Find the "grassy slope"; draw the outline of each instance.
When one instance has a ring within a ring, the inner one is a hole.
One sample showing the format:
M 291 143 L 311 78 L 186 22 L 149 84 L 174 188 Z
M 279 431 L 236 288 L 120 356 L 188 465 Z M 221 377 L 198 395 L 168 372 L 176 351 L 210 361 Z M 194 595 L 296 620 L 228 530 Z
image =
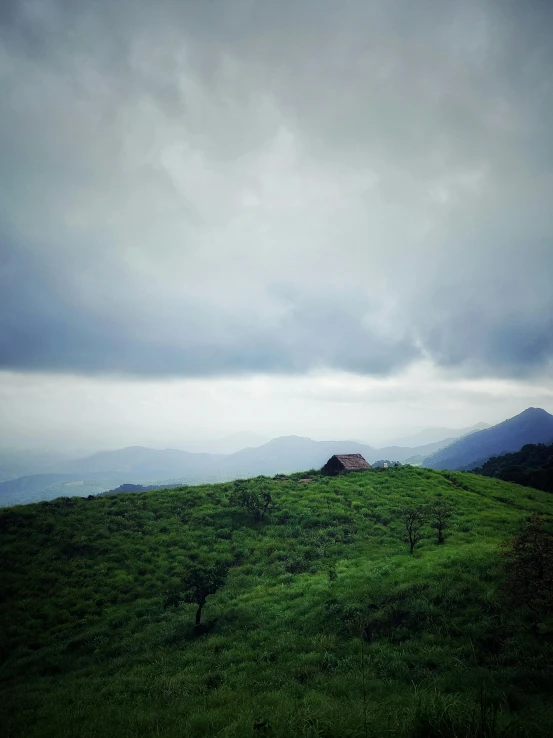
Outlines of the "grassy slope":
M 482 477 L 403 467 L 359 473 L 334 479 L 316 478 L 312 484 L 256 479 L 247 484 L 270 487 L 279 504 L 266 523 L 254 524 L 247 515 L 225 503 L 232 483 L 84 500 L 75 498 L 0 511 L 3 568 L 0 632 L 3 735 L 8 737 L 199 736 L 389 736 L 476 735 L 471 716 L 481 709 L 480 693 L 500 707 L 499 726 L 509 722 L 520 735 L 549 736 L 553 713 L 550 700 L 552 643 L 523 629 L 516 616 L 501 606 L 498 543 L 513 533 L 532 510 L 550 515 L 553 501 L 549 494 Z M 214 625 L 209 634 L 195 639 L 190 626 L 196 606 L 187 604 L 176 610 L 163 608 L 164 594 L 194 556 L 219 557 L 234 562 L 225 587 L 208 599 L 203 618 Z M 455 506 L 455 519 L 444 546 L 437 546 L 432 530 L 411 557 L 393 508 L 408 502 L 433 500 L 438 496 Z M 359 639 L 359 622 L 365 624 L 369 642 Z M 333 564 L 338 577 L 331 581 L 327 572 Z M 434 725 L 434 734 L 424 730 L 426 719 Z M 363 683 L 366 696 L 366 731 L 364 723 Z

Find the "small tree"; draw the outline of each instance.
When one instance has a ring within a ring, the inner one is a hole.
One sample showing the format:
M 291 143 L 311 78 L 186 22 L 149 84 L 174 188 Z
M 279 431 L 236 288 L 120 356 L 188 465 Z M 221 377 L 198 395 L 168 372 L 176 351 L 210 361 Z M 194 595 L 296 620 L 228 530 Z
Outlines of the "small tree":
M 422 535 L 421 531 L 426 523 L 426 517 L 424 508 L 421 506 L 415 506 L 413 507 L 405 508 L 400 511 L 400 514 L 402 518 L 408 535 L 408 539 L 410 547 L 410 554 L 412 554 L 416 543 L 421 539 Z
M 208 596 L 216 593 L 225 583 L 229 567 L 224 564 L 192 564 L 190 569 L 181 580 L 181 584 L 168 595 L 165 603 L 169 606 L 176 606 L 182 602 L 196 604 L 198 607 L 195 618 L 195 627 L 198 632 L 201 628 L 201 621 L 202 611 Z
M 429 507 L 427 514 L 430 526 L 437 531 L 438 544 L 443 544 L 445 540 L 443 533 L 444 530 L 449 527 L 449 522 L 452 511 L 450 506 L 446 503 L 439 503 Z
M 533 514 L 524 526 L 521 532 L 503 544 L 502 554 L 505 564 L 506 572 L 505 591 L 512 604 L 525 606 L 532 611 L 537 622 L 539 616 L 553 612 L 553 536 L 544 529 L 544 518 L 537 514 Z
M 230 504 L 245 508 L 251 513 L 255 522 L 262 522 L 266 514 L 273 504 L 273 499 L 271 493 L 268 489 L 253 488 L 242 481 L 235 482 L 234 489 L 230 497 Z

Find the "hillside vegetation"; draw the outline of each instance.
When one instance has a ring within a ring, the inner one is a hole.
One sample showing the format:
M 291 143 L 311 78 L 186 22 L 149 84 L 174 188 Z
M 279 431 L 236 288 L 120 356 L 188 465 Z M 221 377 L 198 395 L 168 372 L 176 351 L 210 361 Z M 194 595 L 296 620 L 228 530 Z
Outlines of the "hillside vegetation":
M 475 736 L 549 736 L 553 717 L 553 644 L 545 621 L 535 629 L 527 612 L 509 606 L 502 593 L 502 565 L 499 544 L 517 532 L 531 513 L 538 512 L 551 524 L 551 495 L 473 474 L 399 467 L 326 478 L 312 473 L 281 479 L 260 478 L 232 483 L 84 499 L 66 498 L 0 511 L 1 559 L 1 721 L 4 736 L 105 738 L 221 736 L 239 738 L 255 736 L 349 738 L 372 736 L 468 738 Z M 404 515 L 422 504 L 450 508 L 443 546 L 429 522 L 410 555 Z M 229 569 L 205 601 L 201 630 L 193 626 L 198 604 L 184 601 L 195 572 Z
M 553 444 L 548 445 L 542 444 L 527 444 L 519 452 L 492 457 L 483 466 L 472 470 L 476 473 L 509 481 L 553 493 Z

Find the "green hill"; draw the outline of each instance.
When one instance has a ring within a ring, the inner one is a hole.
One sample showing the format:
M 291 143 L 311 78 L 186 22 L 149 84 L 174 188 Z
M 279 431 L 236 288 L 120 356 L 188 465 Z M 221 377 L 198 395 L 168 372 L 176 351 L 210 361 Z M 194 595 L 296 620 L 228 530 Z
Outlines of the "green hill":
M 553 719 L 553 643 L 546 624 L 535 631 L 523 611 L 514 610 L 503 600 L 499 544 L 517 531 L 532 512 L 542 513 L 551 524 L 552 498 L 546 493 L 467 473 L 398 467 L 327 478 L 314 474 L 84 499 L 70 498 L 1 510 L 0 724 L 9 738 L 165 736 L 169 738 L 277 736 L 283 738 L 348 738 L 382 736 L 469 738 L 473 736 L 548 736 Z M 226 583 L 207 599 L 203 612 L 204 633 L 198 636 L 193 626 L 196 604 L 176 604 L 182 578 L 209 562 L 230 566 Z M 443 545 L 438 545 L 436 530 L 428 526 L 410 556 L 401 508 L 425 503 L 450 504 L 452 511 Z M 246 501 L 257 495 L 274 500 L 263 521 L 255 521 L 251 511 L 233 504 L 237 495 Z

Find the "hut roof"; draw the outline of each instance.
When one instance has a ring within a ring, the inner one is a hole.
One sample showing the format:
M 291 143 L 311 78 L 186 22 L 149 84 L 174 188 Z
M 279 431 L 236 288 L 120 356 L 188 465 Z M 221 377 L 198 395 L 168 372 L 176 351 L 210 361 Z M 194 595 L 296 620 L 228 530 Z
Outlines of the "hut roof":
M 341 455 L 333 455 L 342 465 L 344 469 L 351 471 L 369 469 L 372 467 L 370 465 L 361 454 L 339 454 Z

